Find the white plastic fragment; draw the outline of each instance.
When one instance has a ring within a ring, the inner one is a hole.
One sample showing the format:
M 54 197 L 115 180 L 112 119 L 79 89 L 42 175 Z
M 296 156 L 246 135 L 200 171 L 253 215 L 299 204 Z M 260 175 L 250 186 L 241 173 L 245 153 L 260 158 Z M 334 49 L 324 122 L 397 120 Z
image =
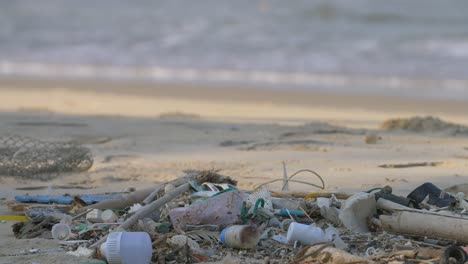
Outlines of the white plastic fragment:
M 287 238 L 285 235 L 277 234 L 275 235 L 273 235 L 272 238 L 274 240 L 281 243 L 286 244 L 288 243 Z
M 339 217 L 340 211 L 338 208 L 332 206 L 332 199 L 320 197 L 318 198 L 317 199 L 317 205 L 320 209 L 320 212 L 322 216 L 323 217 L 330 222 L 336 226 L 340 226 L 343 224 L 342 223 Z
M 348 248 L 348 244 L 343 241 L 339 235 L 339 233 L 337 229 L 330 225 L 330 226 L 325 229 L 325 236 L 328 241 L 333 242 L 336 248 L 341 249 L 346 249 Z
M 86 248 L 87 247 L 81 246 L 76 249 L 78 250 L 72 251 L 67 252 L 67 254 L 72 255 L 78 257 L 88 257 L 88 258 L 93 256 L 94 252 L 94 250 Z
M 101 217 L 101 218 L 104 223 L 113 223 L 118 221 L 119 217 L 111 210 L 106 210 L 102 212 Z
M 86 214 L 86 220 L 93 223 L 98 223 L 102 222 L 102 217 L 101 219 L 102 211 L 98 209 L 94 209 L 92 210 Z
M 364 233 L 369 232 L 368 223 L 369 218 L 376 213 L 376 202 L 373 194 L 365 193 L 361 192 L 353 195 L 346 200 L 343 205 L 340 212 L 339 217 L 344 226 L 350 230 L 359 233 Z
M 141 204 L 137 203 L 135 204 L 131 206 L 130 205 L 129 212 L 129 213 L 133 213 L 137 211 L 143 207 Z
M 315 223 L 308 225 L 297 223 L 295 222 L 290 224 L 288 229 L 287 236 L 287 242 L 299 241 L 304 245 L 310 245 L 316 243 L 323 242 L 327 242 L 324 231 L 321 228 L 317 227 Z

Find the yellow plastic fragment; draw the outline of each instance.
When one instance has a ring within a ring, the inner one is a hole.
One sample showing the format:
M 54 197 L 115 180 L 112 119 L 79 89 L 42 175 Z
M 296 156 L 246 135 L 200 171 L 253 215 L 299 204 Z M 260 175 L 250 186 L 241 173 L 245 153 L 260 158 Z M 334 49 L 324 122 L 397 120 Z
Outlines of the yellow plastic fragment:
M 21 215 L 0 215 L 0 221 L 26 221 L 29 219 L 25 216 Z

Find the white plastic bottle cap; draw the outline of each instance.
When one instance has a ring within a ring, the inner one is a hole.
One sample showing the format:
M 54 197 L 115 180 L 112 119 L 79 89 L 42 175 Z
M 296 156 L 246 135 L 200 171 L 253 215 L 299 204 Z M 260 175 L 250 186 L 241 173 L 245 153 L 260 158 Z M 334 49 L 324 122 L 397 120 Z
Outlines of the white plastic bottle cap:
M 106 259 L 109 264 L 149 264 L 152 257 L 152 242 L 147 232 L 115 232 L 109 234 L 107 240 L 100 246 L 101 253 Z

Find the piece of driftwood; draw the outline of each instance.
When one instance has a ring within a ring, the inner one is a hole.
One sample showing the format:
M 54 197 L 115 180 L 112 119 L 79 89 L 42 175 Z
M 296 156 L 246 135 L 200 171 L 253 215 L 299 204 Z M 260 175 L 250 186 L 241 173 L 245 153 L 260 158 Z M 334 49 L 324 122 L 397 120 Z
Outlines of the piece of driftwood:
M 168 182 L 162 183 L 153 188 L 149 188 L 122 195 L 122 196 L 112 199 L 107 200 L 81 208 L 77 211 L 81 212 L 85 211 L 89 209 L 109 209 L 120 210 L 128 207 L 133 205 L 137 203 L 141 203 L 144 201 L 148 201 L 154 199 L 160 190 L 164 189 L 167 184 L 173 184 L 174 186 L 178 186 L 182 184 L 187 182 L 188 178 L 187 177 L 183 177 Z
M 332 264 L 343 264 L 356 263 L 371 264 L 376 263 L 369 259 L 362 257 L 356 256 L 339 249 L 330 246 L 330 244 L 325 244 L 323 245 L 315 245 L 308 247 L 303 251 L 299 255 L 293 263 L 297 263 L 304 264 L 309 263 Z
M 377 204 L 376 205 L 378 209 L 389 211 L 404 210 L 412 210 L 412 208 L 404 206 L 394 202 L 381 198 L 377 200 Z M 415 209 L 414 209 L 414 210 L 418 211 Z
M 44 232 L 48 231 L 53 224 L 54 223 L 52 219 L 52 217 L 45 217 L 41 222 L 37 223 L 29 222 L 31 221 L 25 222 L 19 222 L 13 225 L 13 232 L 16 238 L 21 239 L 25 239 L 38 237 L 39 236 Z
M 193 178 L 191 177 L 182 177 L 166 183 L 158 185 L 143 201 L 143 205 L 145 205 L 151 203 L 156 197 L 161 190 L 164 190 L 165 186 L 169 185 L 167 184 L 171 184 L 175 187 L 177 187 L 187 182 Z
M 124 194 L 118 197 L 93 204 L 79 209 L 78 212 L 82 212 L 92 208 L 93 209 L 113 209 L 118 210 L 123 209 L 132 205 L 140 202 L 146 198 L 155 188 L 148 188 L 130 193 L 128 194 Z
M 315 193 L 305 192 L 293 192 L 289 191 L 291 192 L 271 192 L 271 196 L 274 197 L 280 197 L 278 198 L 289 197 L 302 198 L 306 197 L 311 198 L 319 198 L 317 197 L 331 198 L 333 194 L 336 198 L 341 199 L 346 199 L 350 197 L 351 195 L 343 193 L 327 193 L 319 192 Z
M 421 237 L 426 237 L 438 239 L 453 240 L 464 243 L 468 243 L 468 218 L 460 217 L 453 215 L 449 215 L 438 213 L 419 211 L 414 209 L 407 211 L 397 211 L 390 215 L 381 215 L 380 218 L 381 223 L 384 230 L 390 233 Z
M 190 189 L 190 183 L 186 183 L 181 185 L 169 193 L 147 205 L 141 208 L 133 215 L 118 227 L 115 231 L 124 231 L 135 224 L 138 220 L 143 218 L 155 211 L 169 202 L 178 196 L 182 194 Z M 95 248 L 101 244 L 104 243 L 107 238 L 107 235 L 101 239 L 91 246 L 91 248 Z
M 66 185 L 54 185 L 52 186 L 33 186 L 17 187 L 16 190 L 23 190 L 25 191 L 30 190 L 34 190 L 53 189 L 92 189 L 93 187 L 84 186 Z
M 408 259 L 418 259 L 425 260 L 438 258 L 442 255 L 443 251 L 443 250 L 439 249 L 427 248 L 414 248 L 416 249 L 401 250 L 393 252 L 392 252 L 388 254 L 390 258 L 395 257 L 399 257 L 401 256 Z

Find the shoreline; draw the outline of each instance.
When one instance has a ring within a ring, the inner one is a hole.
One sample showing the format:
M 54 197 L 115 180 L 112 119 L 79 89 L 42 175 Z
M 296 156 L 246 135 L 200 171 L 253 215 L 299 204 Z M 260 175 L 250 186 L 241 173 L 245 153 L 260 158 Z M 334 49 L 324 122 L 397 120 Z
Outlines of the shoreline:
M 0 111 L 13 112 L 17 111 L 42 110 L 66 114 L 91 115 L 107 115 L 157 117 L 168 112 L 180 112 L 198 115 L 204 118 L 213 119 L 233 118 L 237 121 L 253 121 L 280 122 L 291 119 L 295 123 L 310 120 L 323 120 L 335 122 L 341 125 L 371 127 L 387 118 L 402 117 L 418 115 L 433 115 L 452 122 L 468 124 L 465 115 L 468 111 L 468 104 L 464 102 L 445 100 L 424 99 L 374 95 L 356 95 L 298 90 L 265 89 L 260 86 L 233 86 L 225 85 L 217 88 L 216 85 L 163 83 L 129 82 L 98 81 L 94 80 L 52 80 L 30 79 L 0 79 Z

